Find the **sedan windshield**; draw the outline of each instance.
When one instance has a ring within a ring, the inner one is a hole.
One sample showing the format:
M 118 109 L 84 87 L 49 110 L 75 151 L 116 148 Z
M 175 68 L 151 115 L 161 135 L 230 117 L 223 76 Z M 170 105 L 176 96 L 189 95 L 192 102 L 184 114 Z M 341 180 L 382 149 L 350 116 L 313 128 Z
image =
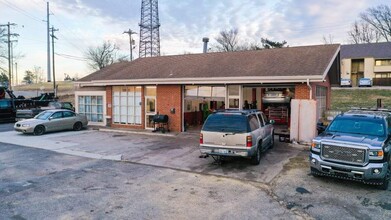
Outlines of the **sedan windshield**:
M 383 120 L 379 118 L 353 117 L 349 117 L 345 118 L 339 117 L 341 118 L 336 118 L 329 126 L 327 130 L 329 132 L 339 132 L 357 134 L 363 135 L 380 136 L 385 136 L 385 125 Z
M 45 112 L 47 111 L 43 112 L 39 114 L 36 116 L 35 115 L 35 119 L 46 120 L 53 114 L 50 112 Z
M 248 128 L 247 117 L 243 115 L 223 114 L 211 114 L 207 119 L 203 126 L 202 130 L 206 131 L 225 132 L 240 133 L 244 133 L 248 132 Z

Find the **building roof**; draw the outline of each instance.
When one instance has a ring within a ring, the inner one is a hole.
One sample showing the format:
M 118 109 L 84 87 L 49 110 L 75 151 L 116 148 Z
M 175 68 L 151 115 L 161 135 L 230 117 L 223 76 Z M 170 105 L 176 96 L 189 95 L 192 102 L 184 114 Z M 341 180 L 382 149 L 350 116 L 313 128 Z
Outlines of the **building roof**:
M 129 83 L 134 82 L 146 84 L 149 82 L 160 83 L 164 81 L 170 81 L 174 84 L 190 82 L 199 83 L 202 78 L 206 82 L 215 82 L 211 79 L 231 80 L 240 79 L 254 79 L 254 82 L 263 83 L 262 79 L 267 80 L 273 79 L 278 80 L 301 79 L 301 81 L 308 79 L 315 79 L 324 80 L 327 73 L 339 52 L 340 45 L 335 44 L 333 45 L 323 45 L 292 47 L 272 49 L 252 51 L 228 52 L 223 52 L 166 56 L 142 58 L 137 59 L 131 62 L 122 62 L 113 64 L 89 75 L 79 80 L 78 83 L 85 84 L 95 82 L 95 85 L 103 85 L 109 82 L 125 82 Z
M 359 58 L 372 57 L 376 59 L 387 58 L 391 58 L 391 42 L 385 42 L 381 43 L 375 43 L 359 44 L 341 45 L 341 59 L 352 58 Z

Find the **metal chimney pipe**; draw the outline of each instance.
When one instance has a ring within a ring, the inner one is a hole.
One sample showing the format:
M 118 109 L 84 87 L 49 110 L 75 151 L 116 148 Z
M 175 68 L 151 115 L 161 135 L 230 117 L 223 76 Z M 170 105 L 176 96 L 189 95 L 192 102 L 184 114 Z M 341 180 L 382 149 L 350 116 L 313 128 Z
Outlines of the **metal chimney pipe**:
M 203 46 L 203 53 L 207 53 L 208 47 L 209 38 L 205 37 L 202 39 L 204 43 Z

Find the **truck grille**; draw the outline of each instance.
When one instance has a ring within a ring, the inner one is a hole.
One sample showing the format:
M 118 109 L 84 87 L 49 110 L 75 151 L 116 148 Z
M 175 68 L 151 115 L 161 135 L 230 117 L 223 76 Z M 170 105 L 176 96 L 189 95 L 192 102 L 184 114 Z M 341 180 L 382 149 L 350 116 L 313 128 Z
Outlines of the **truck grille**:
M 323 145 L 322 148 L 322 157 L 326 160 L 331 160 L 345 162 L 355 164 L 364 164 L 365 160 L 366 150 L 361 148 L 343 147 L 339 146 L 327 145 Z

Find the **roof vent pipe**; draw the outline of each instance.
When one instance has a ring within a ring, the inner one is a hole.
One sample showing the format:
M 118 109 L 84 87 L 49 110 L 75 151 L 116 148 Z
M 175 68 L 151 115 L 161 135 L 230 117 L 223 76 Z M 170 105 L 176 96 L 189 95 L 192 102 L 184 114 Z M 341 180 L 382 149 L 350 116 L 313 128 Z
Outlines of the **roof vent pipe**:
M 208 44 L 209 40 L 209 38 L 205 37 L 202 39 L 204 43 L 203 46 L 203 53 L 207 53 Z

